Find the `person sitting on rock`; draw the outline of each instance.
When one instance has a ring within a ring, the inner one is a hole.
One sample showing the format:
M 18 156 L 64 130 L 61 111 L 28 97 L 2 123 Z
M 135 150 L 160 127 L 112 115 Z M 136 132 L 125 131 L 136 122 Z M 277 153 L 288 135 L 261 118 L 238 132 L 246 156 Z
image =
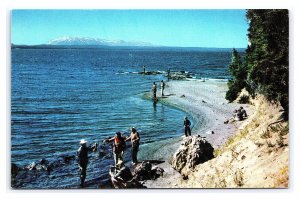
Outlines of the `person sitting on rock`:
M 119 161 L 117 165 L 116 164 L 116 168 L 114 177 L 120 180 L 124 181 L 128 181 L 132 180 L 133 176 L 130 170 L 123 162 L 124 161 Z
M 237 121 L 239 121 L 243 120 L 242 114 L 240 109 L 238 109 L 235 114 L 234 120 L 235 119 Z
M 132 174 L 130 170 L 123 162 L 124 161 L 119 161 L 115 168 L 113 173 L 111 173 L 111 179 L 112 183 L 115 188 L 146 188 L 140 182 L 135 179 L 134 180 L 134 175 Z
M 243 118 L 247 118 L 248 117 L 245 109 L 244 110 L 242 106 L 240 107 L 241 113 Z
M 242 106 L 236 111 L 236 113 L 235 120 L 240 121 L 244 120 L 247 116 L 247 114 L 245 110 L 244 110 Z
M 103 142 L 107 143 L 108 142 L 114 142 L 113 145 L 113 149 L 115 165 L 119 162 L 117 161 L 123 161 L 123 155 L 126 148 L 125 138 L 121 135 L 121 132 L 117 131 L 115 136 L 114 137 L 109 139 L 105 139 Z
M 188 121 L 188 117 L 185 117 L 184 122 L 184 128 L 185 136 L 188 137 L 188 135 L 191 136 L 191 131 L 190 127 L 191 123 L 189 119 Z

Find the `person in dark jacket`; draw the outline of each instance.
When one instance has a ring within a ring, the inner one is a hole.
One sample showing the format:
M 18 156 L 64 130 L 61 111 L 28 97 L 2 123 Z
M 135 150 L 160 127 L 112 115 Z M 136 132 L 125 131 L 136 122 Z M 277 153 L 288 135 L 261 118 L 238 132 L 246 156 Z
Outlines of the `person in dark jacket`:
M 186 138 L 188 135 L 191 136 L 191 131 L 190 127 L 191 123 L 189 119 L 188 121 L 188 117 L 185 117 L 184 122 L 184 130 Z
M 156 98 L 157 86 L 155 82 L 153 82 L 152 88 L 153 96 L 154 101 Z
M 82 187 L 84 186 L 84 182 L 86 178 L 86 171 L 88 163 L 88 150 L 89 150 L 87 146 L 87 141 L 83 139 L 80 141 L 80 145 L 81 145 L 77 152 L 78 158 L 78 163 L 80 171 L 80 179 L 81 183 L 80 186 Z
M 163 80 L 161 80 L 161 85 L 160 83 L 161 91 L 161 95 L 163 98 L 164 94 L 165 84 Z

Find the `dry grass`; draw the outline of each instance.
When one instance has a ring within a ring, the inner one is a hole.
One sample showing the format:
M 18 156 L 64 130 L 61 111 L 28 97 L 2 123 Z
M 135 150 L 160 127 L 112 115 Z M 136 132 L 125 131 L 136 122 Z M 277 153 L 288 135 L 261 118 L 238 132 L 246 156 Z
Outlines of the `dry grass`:
M 246 125 L 244 129 L 228 139 L 224 145 L 214 151 L 215 158 L 204 165 L 199 166 L 196 173 L 190 179 L 197 180 L 202 187 L 207 188 L 279 188 L 283 188 L 288 187 L 288 182 L 289 178 L 288 173 L 288 138 L 289 128 L 287 123 L 285 122 L 278 123 L 281 113 L 276 107 L 273 107 L 264 101 L 259 100 L 255 102 L 256 107 L 256 111 L 253 116 L 251 122 Z M 198 187 L 199 185 L 193 183 L 193 187 Z M 189 182 L 187 182 L 185 187 L 189 187 Z
M 285 167 L 282 167 L 279 171 L 278 175 L 276 175 L 274 176 L 276 180 L 275 179 L 274 187 L 277 188 L 279 187 L 284 188 L 288 187 L 289 177 L 289 167 L 287 166 L 283 166 Z
M 215 157 L 221 155 L 221 154 L 229 149 L 233 148 L 234 146 L 235 145 L 241 140 L 247 136 L 248 132 L 248 128 L 246 128 L 244 129 L 237 134 L 229 138 L 223 146 L 218 149 L 217 148 L 214 152 Z

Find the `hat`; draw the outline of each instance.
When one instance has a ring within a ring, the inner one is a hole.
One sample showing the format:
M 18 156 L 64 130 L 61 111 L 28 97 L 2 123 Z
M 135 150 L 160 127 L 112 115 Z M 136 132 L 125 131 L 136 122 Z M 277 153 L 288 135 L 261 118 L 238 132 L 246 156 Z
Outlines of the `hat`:
M 80 144 L 86 144 L 88 142 L 84 139 L 81 139 L 80 142 Z

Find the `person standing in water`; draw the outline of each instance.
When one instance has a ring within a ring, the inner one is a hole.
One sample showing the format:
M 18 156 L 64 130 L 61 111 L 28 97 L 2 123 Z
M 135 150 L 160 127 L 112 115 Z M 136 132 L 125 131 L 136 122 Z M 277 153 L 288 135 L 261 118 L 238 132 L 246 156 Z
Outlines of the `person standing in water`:
M 113 150 L 114 156 L 115 166 L 117 165 L 119 161 L 123 161 L 123 155 L 126 148 L 125 138 L 121 135 L 121 132 L 117 131 L 115 136 L 112 138 L 104 140 L 103 142 L 114 142 L 113 146 Z
M 162 79 L 160 84 L 161 90 L 161 96 L 163 97 L 164 96 L 164 92 L 165 84 L 163 80 Z
M 185 117 L 184 122 L 184 128 L 186 138 L 188 135 L 191 136 L 191 131 L 190 127 L 191 123 L 189 119 L 188 121 L 188 117 Z
M 134 127 L 131 129 L 131 133 L 130 135 L 125 141 L 131 140 L 132 148 L 131 154 L 132 156 L 132 163 L 134 164 L 138 163 L 137 158 L 137 154 L 139 150 L 139 146 L 140 138 L 139 134 L 135 128 Z
M 86 171 L 88 163 L 88 152 L 87 141 L 83 139 L 80 141 L 80 145 L 81 145 L 77 152 L 78 159 L 78 163 L 80 171 L 80 179 L 81 183 L 80 186 L 82 187 L 84 186 L 84 182 L 86 178 Z
M 155 82 L 153 82 L 152 88 L 153 96 L 154 101 L 156 98 L 157 87 Z
M 146 74 L 146 69 L 144 65 L 143 68 L 143 74 Z

